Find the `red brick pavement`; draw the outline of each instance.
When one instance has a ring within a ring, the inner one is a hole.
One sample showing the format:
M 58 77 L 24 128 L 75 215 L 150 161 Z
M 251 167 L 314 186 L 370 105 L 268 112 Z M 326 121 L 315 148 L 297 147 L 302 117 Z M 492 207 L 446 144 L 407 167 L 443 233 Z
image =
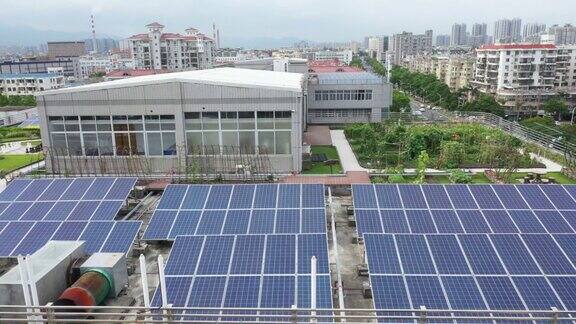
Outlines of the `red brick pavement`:
M 337 185 L 349 185 L 359 183 L 371 183 L 368 173 L 363 171 L 350 171 L 343 175 L 312 176 L 300 175 L 293 175 L 285 177 L 279 180 L 282 183 L 295 183 L 314 184 Z
M 311 145 L 332 145 L 331 137 L 330 132 L 330 128 L 327 126 L 308 126 L 306 131 L 304 134 L 304 143 Z

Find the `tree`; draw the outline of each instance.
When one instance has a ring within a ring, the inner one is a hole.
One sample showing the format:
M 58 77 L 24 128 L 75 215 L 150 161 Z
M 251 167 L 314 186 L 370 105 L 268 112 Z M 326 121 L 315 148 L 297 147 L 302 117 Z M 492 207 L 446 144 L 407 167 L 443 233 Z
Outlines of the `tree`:
M 406 109 L 409 110 L 410 108 L 410 97 L 404 93 L 400 91 L 394 90 L 393 93 L 393 100 L 391 108 L 390 106 L 390 111 L 393 112 L 399 112 Z
M 430 160 L 429 156 L 426 151 L 427 150 L 423 150 L 418 157 L 417 166 L 417 177 L 415 181 L 413 182 L 420 184 L 424 183 L 425 181 L 426 169 L 428 164 Z
M 358 56 L 354 56 L 349 65 L 349 66 L 354 67 L 361 69 L 363 69 L 363 65 L 361 60 Z
M 494 97 L 484 94 L 480 94 L 477 99 L 465 105 L 464 110 L 473 111 L 477 111 L 491 113 L 502 117 L 505 115 L 505 111 L 502 105 L 497 102 Z
M 544 102 L 543 107 L 544 110 L 549 113 L 557 116 L 559 121 L 561 120 L 562 115 L 564 115 L 568 114 L 568 108 L 566 102 L 559 98 L 555 97 L 549 99 Z

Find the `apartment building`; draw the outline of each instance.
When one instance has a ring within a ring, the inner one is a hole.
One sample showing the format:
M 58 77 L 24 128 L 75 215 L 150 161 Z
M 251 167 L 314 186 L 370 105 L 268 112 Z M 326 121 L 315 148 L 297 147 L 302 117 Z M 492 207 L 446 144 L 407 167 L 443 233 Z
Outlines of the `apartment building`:
M 475 23 L 472 27 L 472 31 L 470 36 L 468 40 L 468 45 L 472 46 L 473 47 L 478 47 L 482 45 L 487 44 L 488 40 L 487 31 L 487 24 L 485 23 Z
M 516 18 L 512 19 L 505 19 L 497 20 L 494 25 L 494 34 L 493 39 L 495 43 L 499 44 L 514 43 L 518 43 L 522 41 L 521 30 L 522 22 L 520 18 Z
M 472 85 L 482 92 L 493 94 L 500 100 L 504 102 L 504 106 L 510 111 L 521 113 L 539 110 L 543 101 L 561 91 L 570 95 L 576 93 L 576 46 L 558 46 L 551 44 L 497 44 L 483 46 L 477 50 L 475 67 Z
M 567 45 L 576 44 L 576 26 L 571 25 L 569 24 L 563 25 L 565 26 L 554 25 L 549 28 L 547 32 L 543 34 L 541 38 L 542 42 L 550 43 L 558 45 Z
M 65 80 L 63 74 L 51 73 L 10 73 L 6 74 L 0 74 L 0 93 L 10 96 L 11 95 L 34 95 L 38 92 L 62 88 L 65 86 Z
M 327 50 L 325 51 L 318 51 L 314 52 L 313 56 L 313 60 L 332 60 L 336 59 L 349 65 L 352 60 L 353 56 L 353 51 L 351 50 L 345 50 L 335 51 Z
M 457 90 L 465 87 L 469 85 L 471 80 L 474 69 L 474 58 L 466 56 L 442 56 L 424 55 L 422 56 L 411 57 L 405 60 L 402 65 L 412 71 L 421 73 L 432 74 L 449 86 L 453 90 Z
M 456 23 L 458 24 L 453 24 L 452 28 L 451 37 L 451 46 L 457 46 L 466 45 L 467 43 L 467 33 L 466 31 L 467 27 L 465 23 L 460 24 Z
M 541 35 L 546 32 L 546 26 L 545 24 L 537 23 L 528 23 L 524 25 L 523 32 L 523 42 L 528 43 L 539 43 L 540 41 Z
M 367 52 L 370 57 L 376 59 L 380 61 L 384 60 L 385 53 L 388 49 L 388 36 L 373 36 L 368 38 L 368 45 Z
M 134 35 L 127 39 L 128 45 L 131 51 L 133 59 L 136 60 L 138 69 L 153 69 L 157 70 L 166 69 L 173 71 L 196 70 L 212 68 L 215 48 L 214 40 L 204 35 L 194 28 L 187 28 L 184 35 L 176 33 L 163 33 L 164 26 L 156 22 L 146 25 L 148 33 Z
M 435 45 L 437 47 L 446 47 L 450 46 L 450 35 L 438 35 L 436 36 Z
M 59 42 L 47 42 L 48 57 L 52 59 L 62 58 L 79 57 L 83 55 L 87 54 L 86 49 L 86 45 L 84 41 L 63 41 Z
M 123 58 L 118 55 L 111 55 L 107 56 L 87 56 L 79 58 L 79 63 L 81 78 L 89 78 L 93 74 L 98 72 L 107 73 L 116 70 L 130 70 L 136 68 L 136 61 L 132 58 Z
M 424 34 L 416 35 L 410 32 L 405 32 L 398 34 L 393 34 L 390 46 L 390 51 L 392 63 L 399 64 L 404 59 L 409 56 L 420 55 L 432 51 L 433 30 L 427 30 Z

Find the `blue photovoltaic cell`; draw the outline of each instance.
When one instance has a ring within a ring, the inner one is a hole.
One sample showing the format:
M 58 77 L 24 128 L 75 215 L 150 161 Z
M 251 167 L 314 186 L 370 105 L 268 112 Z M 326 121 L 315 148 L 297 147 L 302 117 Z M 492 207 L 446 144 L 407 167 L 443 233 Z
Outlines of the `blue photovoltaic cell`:
M 228 206 L 233 186 L 229 185 L 213 185 L 209 193 L 208 197 L 206 201 L 205 209 L 226 209 Z
M 13 256 L 31 254 L 35 252 L 40 248 L 47 242 L 48 242 L 60 225 L 60 222 L 36 222 L 35 224 L 25 237 L 22 240 L 12 253 Z
M 99 201 L 80 201 L 72 211 L 69 216 L 67 220 L 73 220 L 77 221 L 84 220 L 91 220 L 92 215 L 99 205 Z
M 55 203 L 53 207 L 49 212 L 46 216 L 45 214 L 44 220 L 58 220 L 62 221 L 67 219 L 72 210 L 74 209 L 78 202 L 74 201 L 60 201 Z
M 576 185 L 563 185 L 564 189 L 575 199 L 576 199 Z
M 83 197 L 83 200 L 100 200 L 104 198 L 113 185 L 116 179 L 114 178 L 104 178 L 100 177 L 96 179 Z
M 224 307 L 235 308 L 257 308 L 259 303 L 260 281 L 260 276 L 240 276 L 238 277 L 229 277 L 225 297 Z
M 516 190 L 514 185 L 493 185 L 492 187 L 499 197 L 503 205 L 508 209 L 529 209 L 519 192 Z
M 546 233 L 546 230 L 532 211 L 526 210 L 528 211 L 516 211 L 512 210 L 508 212 L 519 229 L 521 233 Z
M 223 229 L 222 234 L 247 234 L 250 220 L 250 216 L 251 212 L 250 210 L 229 210 L 227 214 Z
M 491 230 L 484 218 L 481 212 L 477 210 L 458 210 L 457 213 L 460 220 L 464 228 L 467 233 L 491 233 Z
M 32 203 L 30 202 L 14 202 L 8 206 L 0 216 L 0 220 L 7 221 L 11 221 L 20 219 L 21 216 L 31 207 Z
M 514 277 L 513 280 L 528 309 L 537 310 L 551 309 L 552 306 L 562 310 L 563 308 L 560 302 L 552 290 L 550 286 L 544 277 Z
M 0 216 L 4 210 L 11 204 L 7 202 L 1 202 L 0 205 Z
M 230 236 L 207 236 L 204 245 L 202 254 L 198 265 L 197 274 L 213 275 L 218 274 L 227 274 L 230 262 L 234 240 L 234 237 Z
M 365 234 L 364 238 L 365 242 L 365 247 L 368 261 L 368 265 L 370 273 L 379 274 L 401 274 L 402 272 L 396 250 L 393 236 L 388 234 Z
M 576 263 L 576 235 L 574 234 L 558 234 L 553 236 L 558 244 L 566 254 L 570 260 L 573 264 Z
M 405 274 L 435 274 L 436 272 L 433 261 L 428 248 L 424 235 L 396 235 L 395 237 L 398 250 L 403 268 Z
M 190 292 L 189 299 L 186 306 L 189 307 L 220 307 L 222 302 L 226 281 L 226 277 L 220 276 L 218 277 L 196 277 L 194 281 Z
M 332 293 L 330 276 L 324 275 L 318 275 L 316 279 L 316 289 L 317 293 L 316 298 L 316 308 L 332 308 Z M 297 297 L 298 304 L 297 306 L 301 308 L 310 308 L 311 292 L 311 280 L 310 276 L 298 276 L 298 299 Z M 325 321 L 325 319 L 319 319 L 320 322 Z
M 198 226 L 196 230 L 196 235 L 213 235 L 221 233 L 225 218 L 227 212 L 223 210 L 205 210 L 202 214 Z
M 54 202 L 35 202 L 37 203 L 33 203 L 31 207 L 21 216 L 20 220 L 25 221 L 27 220 L 34 221 L 42 220 L 54 205 Z
M 479 289 L 472 276 L 443 276 L 441 279 L 452 309 L 487 309 Z
M 537 217 L 547 230 L 550 233 L 574 233 L 574 231 L 571 227 L 565 220 L 563 216 L 557 211 L 540 211 L 536 210 L 538 211 L 534 211 Z
M 421 305 L 431 309 L 447 309 L 448 306 L 443 292 L 438 277 L 422 276 L 407 276 L 406 280 L 409 292 L 412 302 L 414 308 L 419 308 Z
M 303 209 L 301 212 L 302 221 L 301 219 L 301 233 L 326 233 L 326 222 L 325 209 Z
M 427 208 L 426 201 L 422 193 L 422 191 L 419 185 L 398 185 L 398 187 L 403 204 L 404 208 Z
M 34 180 L 34 183 L 26 188 L 14 201 L 36 201 L 41 194 L 45 191 L 52 182 L 52 180 L 44 179 Z
M 456 214 L 453 210 L 431 210 L 432 215 L 437 228 L 439 233 L 464 233 L 464 230 Z
M 483 209 L 504 209 L 498 198 L 490 185 L 473 185 L 468 187 L 473 195 L 479 207 Z
M 553 209 L 555 208 L 538 186 L 528 185 L 521 185 L 516 187 L 523 196 L 531 208 L 536 209 Z
M 300 185 L 294 184 L 285 184 L 279 186 L 278 199 L 278 208 L 300 208 Z
M 33 180 L 21 179 L 17 179 L 10 182 L 10 184 L 1 192 L 0 193 L 0 201 L 14 201 L 26 188 L 29 185 L 33 182 Z
M 312 256 L 315 256 L 317 261 L 317 274 L 329 274 L 328 248 L 326 234 L 305 234 L 297 236 L 298 244 L 298 274 L 311 274 L 311 260 Z
M 260 307 L 265 308 L 290 308 L 295 302 L 295 276 L 265 276 L 262 285 L 261 300 Z
M 229 208 L 234 209 L 250 209 L 252 206 L 255 187 L 254 185 L 235 185 L 231 197 L 230 204 Z
M 165 267 L 165 275 L 194 275 L 201 250 L 203 246 L 204 240 L 204 236 L 180 236 L 175 242 L 170 252 L 170 255 Z
M 9 222 L 0 222 L 0 231 L 1 233 L 3 229 L 7 226 Z
M 357 229 L 360 237 L 365 233 L 383 233 L 382 228 L 380 216 L 378 210 L 355 210 L 357 225 Z
M 440 274 L 469 274 L 470 272 L 463 253 L 457 241 L 456 236 L 452 235 L 428 235 L 427 238 L 430 249 L 435 261 L 436 266 Z
M 508 277 L 477 277 L 478 283 L 484 294 L 486 300 L 490 309 L 501 310 L 508 310 L 525 309 L 523 304 L 520 298 L 516 292 L 513 285 Z
M 488 222 L 494 233 L 517 233 L 520 232 L 506 211 L 502 210 L 484 210 L 483 213 L 485 218 Z
M 406 210 L 406 215 L 409 225 L 411 229 L 412 233 L 437 233 L 434 223 L 430 214 L 428 210 Z
M 371 275 L 370 278 L 374 302 L 376 309 L 408 309 L 412 308 L 406 290 L 403 278 L 400 276 L 389 276 Z
M 9 256 L 12 251 L 19 243 L 26 234 L 31 229 L 35 222 L 12 222 L 6 226 L 0 235 L 0 256 Z
M 410 229 L 406 218 L 403 210 L 380 210 L 380 212 L 384 233 L 410 233 Z
M 105 198 L 107 200 L 125 200 L 127 196 L 130 192 L 134 186 L 136 182 L 136 178 L 117 178 L 113 185 L 108 192 Z
M 473 197 L 469 191 L 468 186 L 464 185 L 446 185 L 445 188 L 449 195 L 453 205 L 457 209 L 474 209 L 478 208 L 475 202 Z
M 180 210 L 173 225 L 168 238 L 175 238 L 179 235 L 194 235 L 196 231 L 200 217 L 202 211 L 196 210 Z
M 262 263 L 264 255 L 265 239 L 265 235 L 243 235 L 237 237 L 235 244 L 230 271 L 231 274 L 260 274 L 262 270 Z
M 177 209 L 179 208 L 186 193 L 188 186 L 182 185 L 168 185 L 164 191 L 161 199 L 157 209 Z
M 440 185 L 428 185 L 424 186 L 421 186 L 427 201 L 430 208 L 436 208 L 441 209 L 452 208 L 452 205 L 448 196 L 444 188 L 444 186 Z
M 576 290 L 576 277 L 549 277 L 548 279 L 555 290 L 566 307 L 566 309 L 572 310 L 576 309 L 576 294 L 574 293 Z
M 189 290 L 192 282 L 192 277 L 166 277 L 166 282 L 167 300 L 168 304 L 172 304 L 173 307 L 182 307 L 186 306 L 186 301 L 188 297 Z M 155 292 L 151 306 L 154 307 L 160 307 L 162 304 L 159 287 Z
M 490 238 L 508 271 L 511 274 L 541 274 L 541 273 L 537 265 L 520 239 L 519 235 L 507 234 L 499 234 L 497 235 L 491 235 Z
M 375 187 L 379 208 L 402 208 L 402 202 L 396 185 L 377 185 Z M 376 206 L 373 207 L 376 208 Z
M 269 210 L 253 210 L 251 219 L 250 223 L 249 234 L 267 234 L 274 233 L 275 209 L 271 209 Z
M 75 179 L 55 179 L 50 185 L 38 199 L 40 201 L 51 201 L 58 200 L 61 196 L 71 184 Z
M 324 191 L 324 186 L 319 184 L 302 184 L 302 208 L 325 208 Z
M 91 218 L 92 221 L 99 220 L 110 221 L 114 219 L 121 207 L 124 201 L 102 201 L 94 213 Z
M 298 234 L 300 231 L 300 211 L 297 209 L 279 209 L 276 213 L 276 225 L 275 233 L 294 234 Z
M 522 237 L 534 257 L 545 274 L 576 274 L 576 271 L 571 263 L 564 255 L 558 246 L 554 241 L 551 236 L 542 234 L 524 234 Z
M 110 232 L 115 222 L 90 222 L 82 234 L 79 240 L 85 241 L 84 250 L 87 254 L 91 254 L 99 251 Z
M 459 238 L 461 245 L 473 271 L 476 275 L 483 274 L 506 274 L 506 271 L 500 261 L 487 236 L 483 235 L 460 235 Z
M 169 234 L 177 214 L 177 211 L 173 210 L 156 210 L 143 236 L 143 239 L 148 240 L 155 240 L 166 239 Z
M 568 193 L 562 186 L 554 185 L 551 186 L 547 185 L 541 185 L 540 188 L 544 191 L 546 195 L 552 202 L 556 207 L 558 209 L 569 209 L 573 210 L 576 209 L 576 203 Z
M 266 254 L 265 260 L 264 273 L 269 274 L 295 274 L 296 248 L 295 235 L 275 235 L 267 237 Z
M 54 234 L 51 239 L 54 240 L 72 240 L 70 241 L 78 240 L 85 228 L 88 222 L 63 222 L 62 224 Z
M 352 185 L 354 204 L 354 209 L 367 208 L 378 208 L 376 197 L 374 191 L 374 185 Z
M 274 184 L 275 185 L 258 185 L 256 188 L 253 208 L 275 208 L 276 206 L 277 194 L 277 190 L 278 186 Z
M 143 222 L 137 221 L 118 221 L 120 222 L 115 222 L 114 226 L 100 252 L 115 253 L 126 253 L 130 250 L 136 236 L 142 223 Z
M 572 228 L 576 229 L 576 211 L 561 211 L 561 213 L 564 217 L 567 222 L 572 226 Z
M 84 195 L 90 186 L 91 186 L 95 179 L 93 178 L 76 178 L 73 182 L 67 189 L 64 193 L 60 198 L 60 200 L 81 200 Z
M 195 185 L 193 186 L 189 186 L 184 198 L 180 207 L 182 209 L 203 209 L 206 201 L 206 198 L 210 189 L 210 186 L 202 185 Z M 178 203 L 171 204 L 175 206 Z M 164 194 L 161 198 L 164 199 Z M 180 194 L 177 195 L 180 196 Z

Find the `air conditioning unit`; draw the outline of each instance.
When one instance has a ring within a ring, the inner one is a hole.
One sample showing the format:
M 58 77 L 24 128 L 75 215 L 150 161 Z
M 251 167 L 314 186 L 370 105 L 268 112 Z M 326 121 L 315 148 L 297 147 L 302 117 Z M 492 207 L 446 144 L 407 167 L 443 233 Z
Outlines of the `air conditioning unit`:
M 370 285 L 368 282 L 364 282 L 363 284 L 362 291 L 363 297 L 367 299 L 371 299 L 372 297 L 372 293 Z
M 360 264 L 358 265 L 357 266 L 357 270 L 358 276 L 365 276 L 365 277 L 369 276 L 369 272 L 366 264 Z

